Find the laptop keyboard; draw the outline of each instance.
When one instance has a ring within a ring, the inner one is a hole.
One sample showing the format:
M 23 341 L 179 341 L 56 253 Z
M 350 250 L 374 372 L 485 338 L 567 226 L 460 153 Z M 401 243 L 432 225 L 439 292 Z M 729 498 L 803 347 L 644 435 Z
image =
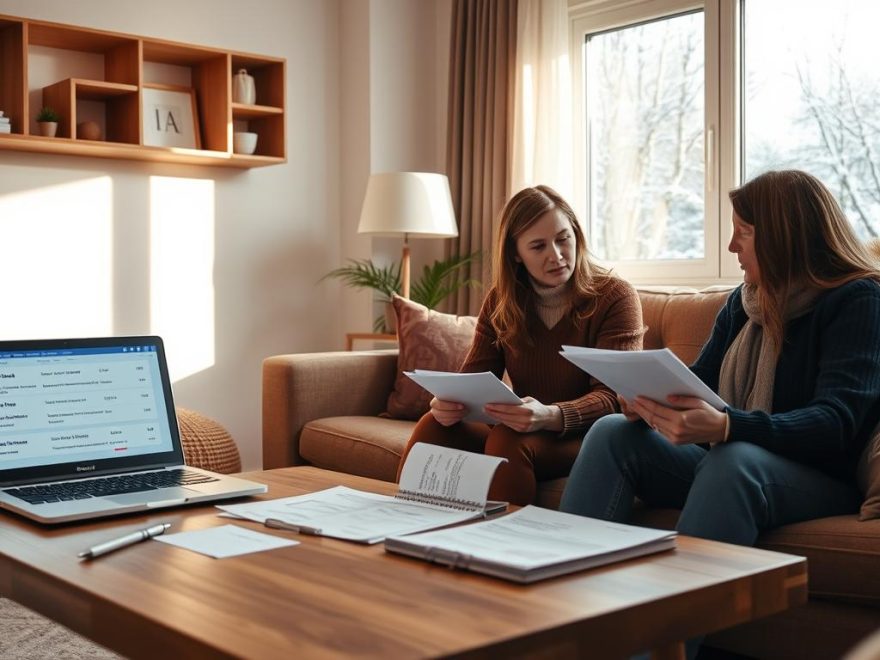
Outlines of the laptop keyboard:
M 8 489 L 2 491 L 32 504 L 38 504 L 148 491 L 163 488 L 212 482 L 219 480 L 215 477 L 184 469 L 177 469 L 152 472 L 131 474 L 86 480 L 47 484 Z

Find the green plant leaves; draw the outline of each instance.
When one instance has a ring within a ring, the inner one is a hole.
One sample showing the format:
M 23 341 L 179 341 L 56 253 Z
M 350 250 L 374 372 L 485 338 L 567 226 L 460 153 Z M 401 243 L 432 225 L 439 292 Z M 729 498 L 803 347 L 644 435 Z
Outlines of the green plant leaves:
M 481 283 L 478 279 L 462 277 L 462 269 L 468 264 L 479 261 L 482 257 L 482 252 L 477 251 L 468 255 L 457 255 L 424 267 L 420 277 L 411 282 L 410 297 L 413 301 L 424 305 L 430 309 L 434 309 L 451 294 L 466 286 L 477 286 Z M 371 289 L 379 293 L 378 302 L 390 302 L 392 295 L 402 290 L 400 261 L 381 268 L 368 259 L 357 260 L 349 258 L 347 265 L 330 271 L 320 281 L 329 278 L 339 279 L 352 288 L 364 288 Z M 374 329 L 382 329 L 385 320 L 380 316 L 374 323 Z
M 454 256 L 442 261 L 436 261 L 430 266 L 424 266 L 421 277 L 416 281 L 411 283 L 410 297 L 413 301 L 424 305 L 430 309 L 434 309 L 450 295 L 465 286 L 476 286 L 480 284 L 479 280 L 471 278 L 463 280 L 461 273 L 464 266 L 480 259 L 482 255 L 479 251 L 465 256 Z
M 396 263 L 385 267 L 376 266 L 370 259 L 359 260 L 349 259 L 349 265 L 335 269 L 326 274 L 320 281 L 329 278 L 341 279 L 347 285 L 353 288 L 365 288 L 372 289 L 381 294 L 381 298 L 376 299 L 380 302 L 389 302 L 393 294 L 399 292 L 402 287 L 400 275 L 400 264 Z

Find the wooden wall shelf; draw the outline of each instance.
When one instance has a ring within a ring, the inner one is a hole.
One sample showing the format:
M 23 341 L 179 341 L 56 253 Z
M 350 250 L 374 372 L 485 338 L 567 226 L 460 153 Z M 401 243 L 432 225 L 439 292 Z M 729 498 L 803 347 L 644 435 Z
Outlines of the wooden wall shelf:
M 285 59 L 217 49 L 105 31 L 0 15 L 0 108 L 11 121 L 11 134 L 0 133 L 0 148 L 18 151 L 246 168 L 286 163 L 285 92 Z M 143 139 L 143 89 L 180 88 L 182 78 L 195 93 L 201 149 L 148 146 Z M 39 48 L 41 58 L 56 58 L 60 64 L 83 59 L 71 56 L 70 50 L 94 60 L 92 66 L 103 70 L 103 79 L 88 71 L 76 71 L 43 85 L 30 62 L 33 48 Z M 233 103 L 231 95 L 233 73 L 244 67 L 254 77 L 258 104 Z M 41 105 L 52 107 L 61 117 L 56 138 L 40 137 L 33 119 Z M 233 153 L 233 130 L 247 130 L 258 134 L 256 154 L 250 155 Z M 85 120 L 95 121 L 102 127 L 102 141 L 76 139 L 76 123 Z

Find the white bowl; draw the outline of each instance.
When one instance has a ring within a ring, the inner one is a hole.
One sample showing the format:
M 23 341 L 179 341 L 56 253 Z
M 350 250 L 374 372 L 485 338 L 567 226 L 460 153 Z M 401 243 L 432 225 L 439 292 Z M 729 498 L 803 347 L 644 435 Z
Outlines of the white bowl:
M 233 132 L 233 149 L 235 153 L 242 154 L 253 154 L 256 148 L 258 135 L 252 132 Z

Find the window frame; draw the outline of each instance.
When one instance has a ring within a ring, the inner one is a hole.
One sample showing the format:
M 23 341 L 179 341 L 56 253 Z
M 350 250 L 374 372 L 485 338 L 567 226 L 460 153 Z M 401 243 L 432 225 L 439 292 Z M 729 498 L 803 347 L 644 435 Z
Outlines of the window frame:
M 589 218 L 588 161 L 586 94 L 583 48 L 587 35 L 698 10 L 703 11 L 705 52 L 704 185 L 704 258 L 688 260 L 655 260 L 602 262 L 635 284 L 674 284 L 697 287 L 741 282 L 742 275 L 735 257 L 726 250 L 731 237 L 731 206 L 726 192 L 740 184 L 741 160 L 740 121 L 741 117 L 739 92 L 741 75 L 740 53 L 741 13 L 739 0 L 593 0 L 585 2 L 569 1 L 569 17 L 573 91 L 572 95 L 575 139 L 574 208 L 584 223 Z

